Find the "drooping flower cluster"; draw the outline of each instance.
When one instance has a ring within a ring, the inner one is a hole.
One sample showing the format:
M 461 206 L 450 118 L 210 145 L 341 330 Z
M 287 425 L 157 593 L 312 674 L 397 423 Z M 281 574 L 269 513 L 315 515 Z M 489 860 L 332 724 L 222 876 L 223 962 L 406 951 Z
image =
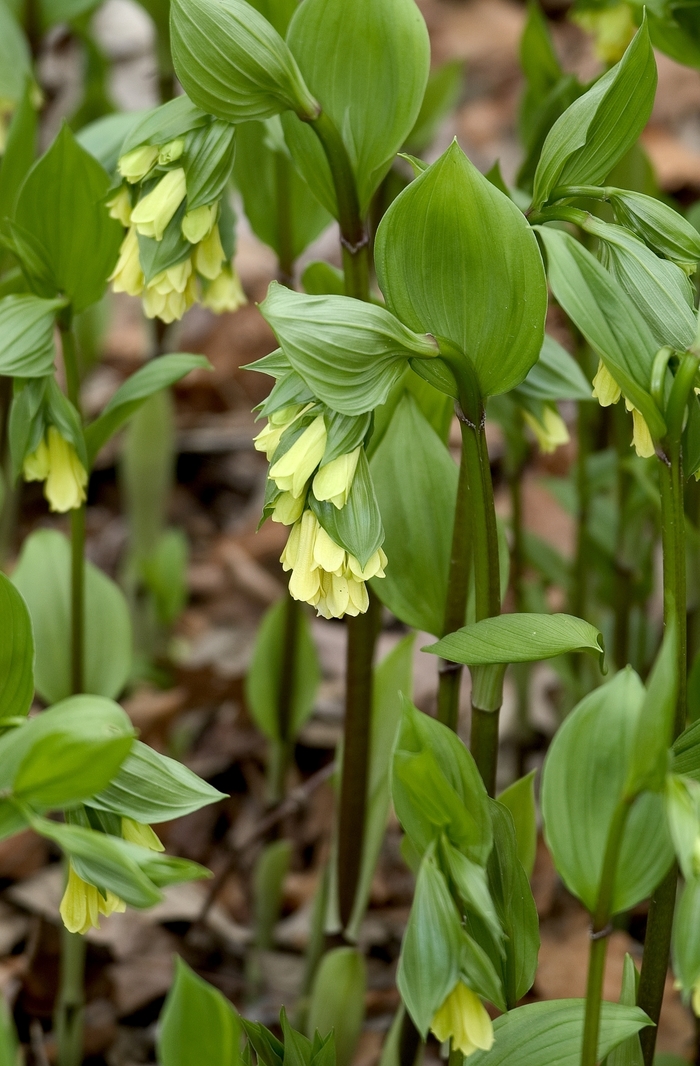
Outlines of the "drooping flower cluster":
M 64 438 L 54 425 L 49 425 L 37 448 L 24 459 L 22 471 L 25 481 L 44 481 L 44 493 L 52 511 L 62 513 L 79 508 L 86 498 L 87 472 L 80 459 L 73 444 Z
M 285 571 L 291 571 L 289 590 L 293 598 L 310 603 L 326 618 L 365 613 L 369 603 L 366 580 L 383 577 L 387 559 L 378 545 L 363 565 L 353 553 L 333 538 L 324 524 L 323 511 L 333 517 L 347 506 L 359 468 L 364 478 L 369 476 L 362 442 L 335 456 L 326 422 L 330 415 L 315 400 L 269 411 L 267 424 L 254 440 L 256 449 L 265 453 L 270 464 L 266 512 L 273 520 L 293 527 L 281 559 Z
M 601 360 L 593 381 L 593 395 L 603 407 L 614 405 L 619 401 L 622 395 L 620 387 Z M 633 419 L 633 434 L 632 443 L 638 456 L 642 458 L 649 458 L 655 454 L 655 446 L 647 424 L 642 414 L 625 398 L 625 405 L 628 411 L 631 411 Z
M 195 301 L 218 313 L 235 310 L 247 301 L 233 265 L 233 219 L 225 194 L 233 163 L 234 127 L 217 120 L 207 120 L 190 105 L 184 125 L 199 124 L 162 143 L 151 143 L 155 135 L 129 149 L 119 158 L 118 169 L 121 181 L 108 202 L 109 213 L 127 228 L 117 264 L 111 278 L 113 290 L 141 297 L 146 315 L 170 323 L 180 318 Z M 181 97 L 152 114 L 180 105 Z
M 459 980 L 436 1013 L 431 1024 L 432 1031 L 441 1043 L 451 1038 L 453 1049 L 461 1051 L 466 1058 L 479 1050 L 489 1051 L 494 1041 L 493 1025 L 489 1016 L 480 999 L 463 981 Z

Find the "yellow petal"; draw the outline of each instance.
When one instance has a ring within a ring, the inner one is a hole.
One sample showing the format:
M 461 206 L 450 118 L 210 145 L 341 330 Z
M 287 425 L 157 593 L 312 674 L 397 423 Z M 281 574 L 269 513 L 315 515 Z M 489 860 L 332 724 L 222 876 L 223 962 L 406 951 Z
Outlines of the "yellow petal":
M 431 1023 L 431 1028 L 440 1043 L 451 1038 L 453 1048 L 460 1050 L 466 1057 L 478 1049 L 488 1050 L 492 1047 L 494 1038 L 492 1022 L 479 997 L 462 982 L 458 981 L 435 1015 Z
M 298 498 L 303 492 L 307 482 L 323 456 L 325 449 L 327 435 L 323 416 L 319 414 L 289 449 L 271 468 L 270 476 L 282 491 L 289 491 Z
M 175 161 L 182 156 L 184 149 L 184 138 L 176 138 L 161 147 L 158 154 L 158 161 L 160 165 L 166 165 Z
M 621 391 L 619 386 L 604 364 L 601 359 L 597 372 L 593 380 L 593 389 L 592 394 L 598 401 L 601 406 L 606 407 L 617 403 L 620 399 Z
M 693 987 L 692 991 L 691 1002 L 693 1011 L 696 1016 L 700 1018 L 700 980 Z
M 186 240 L 193 244 L 197 244 L 205 238 L 211 231 L 216 219 L 218 204 L 202 206 L 186 213 L 182 222 L 182 233 Z
M 216 278 L 207 286 L 201 303 L 216 314 L 227 312 L 234 312 L 248 302 L 237 272 L 230 266 L 223 268 Z
M 203 277 L 213 281 L 222 273 L 222 266 L 226 259 L 220 237 L 218 225 L 213 227 L 211 231 L 197 246 L 194 253 L 195 265 L 197 270 Z
M 632 412 L 633 420 L 633 436 L 632 445 L 635 449 L 638 456 L 643 458 L 647 458 L 655 455 L 655 446 L 645 419 L 637 409 L 633 408 Z
M 299 530 L 299 540 L 292 572 L 289 584 L 289 591 L 293 598 L 315 604 L 320 596 L 320 573 L 314 562 L 314 542 L 319 528 L 317 520 L 311 511 L 306 510 L 298 524 Z
M 185 172 L 181 167 L 166 173 L 153 190 L 140 200 L 132 211 L 132 222 L 141 234 L 161 240 L 165 230 L 186 195 L 186 185 Z
M 355 474 L 362 446 L 358 446 L 352 452 L 342 455 L 320 467 L 314 478 L 313 485 L 313 492 L 318 501 L 330 501 L 340 510 L 347 502 Z
M 44 492 L 52 511 L 61 513 L 80 507 L 86 498 L 87 473 L 79 459 L 73 445 L 64 439 L 54 425 L 48 428 L 49 473 L 44 486 Z
M 110 278 L 114 292 L 124 292 L 136 296 L 141 294 L 144 283 L 144 276 L 140 263 L 138 241 L 136 230 L 132 227 L 127 233 L 121 245 L 119 257 L 115 268 Z
M 540 450 L 546 454 L 554 452 L 559 446 L 568 442 L 570 438 L 566 425 L 558 412 L 546 403 L 543 408 L 543 416 L 541 421 L 530 412 L 523 409 L 523 416 L 525 421 L 535 434 Z
M 122 186 L 114 197 L 107 202 L 110 217 L 114 218 L 121 222 L 125 227 L 129 227 L 131 220 L 131 200 L 127 188 Z
M 25 458 L 23 465 L 23 476 L 25 481 L 44 481 L 48 476 L 50 468 L 50 459 L 48 447 L 43 437 L 36 450 Z
M 344 568 L 346 554 L 344 549 L 334 541 L 323 527 L 319 525 L 314 545 L 314 560 L 316 565 L 329 573 L 340 571 Z
M 154 831 L 149 825 L 138 822 L 130 818 L 122 816 L 121 823 L 122 837 L 126 840 L 154 851 L 161 852 L 165 850 L 164 846 Z
M 300 518 L 304 508 L 304 495 L 296 498 L 289 493 L 284 492 L 277 500 L 271 516 L 272 521 L 287 525 L 292 525 Z
M 141 180 L 153 167 L 158 157 L 158 147 L 146 145 L 132 150 L 118 160 L 118 171 L 129 183 L 135 183 Z

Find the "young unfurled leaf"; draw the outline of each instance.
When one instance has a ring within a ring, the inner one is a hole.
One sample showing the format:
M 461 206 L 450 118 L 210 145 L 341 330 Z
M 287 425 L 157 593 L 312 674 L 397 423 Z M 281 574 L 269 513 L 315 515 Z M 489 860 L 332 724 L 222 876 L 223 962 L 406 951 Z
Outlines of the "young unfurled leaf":
M 70 546 L 66 538 L 57 531 L 44 529 L 35 532 L 25 540 L 18 564 L 12 575 L 12 580 L 26 602 L 31 616 L 36 648 L 35 683 L 38 694 L 48 702 L 55 703 L 71 694 L 70 650 L 66 635 L 70 630 Z M 90 562 L 85 563 L 85 639 L 84 684 L 86 692 L 113 698 L 122 691 L 131 670 L 131 627 L 128 609 L 122 592 L 114 582 Z
M 681 892 L 674 919 L 673 940 L 673 969 L 676 977 L 681 984 L 686 1003 L 700 979 L 700 879 L 693 877 L 686 882 Z
M 498 617 L 484 619 L 448 635 L 438 642 L 422 649 L 452 661 L 472 666 L 505 663 L 538 661 L 574 651 L 584 651 L 600 656 L 602 664 L 604 655 L 602 635 L 595 627 L 581 619 L 568 615 L 505 614 Z
M 26 715 L 31 705 L 34 693 L 34 641 L 29 613 L 23 598 L 5 574 L 0 574 L 0 630 L 2 637 L 0 644 L 0 719 Z
M 289 869 L 292 851 L 291 841 L 282 839 L 271 842 L 265 846 L 257 858 L 253 872 L 252 883 L 252 891 L 254 906 L 254 926 L 255 944 L 258 949 L 267 950 L 272 949 L 274 926 L 279 921 L 285 878 Z
M 555 298 L 602 360 L 626 397 L 642 414 L 653 436 L 662 438 L 666 428 L 662 415 L 649 393 L 653 360 L 659 347 L 649 327 L 620 285 L 586 249 L 568 233 L 546 227 L 536 227 L 546 250 L 549 280 Z
M 139 113 L 137 120 L 132 122 L 120 148 L 119 156 L 126 155 L 135 148 L 145 145 L 161 146 L 209 123 L 209 116 L 192 102 L 188 96 L 184 94 L 144 113 Z
M 656 66 L 646 23 L 644 23 L 620 61 L 569 107 L 553 126 L 544 144 L 535 177 L 533 205 L 540 208 L 557 185 L 596 184 L 606 177 L 615 165 L 634 144 L 649 118 L 654 99 L 657 79 Z
M 37 119 L 36 101 L 32 81 L 28 78 L 7 131 L 7 139 L 0 169 L 0 218 L 13 217 L 18 193 L 22 183 L 36 157 Z M 0 67 L 4 74 L 8 67 L 3 67 L 3 60 L 0 56 Z M 3 38 L 0 49 L 7 45 L 7 40 Z M 0 98 L 7 97 L 0 87 Z M 0 12 L 0 24 L 4 16 Z M 4 32 L 0 26 L 0 38 Z
M 640 714 L 645 696 L 644 688 L 636 674 L 628 667 L 583 700 L 564 722 L 555 737 L 546 759 L 543 775 L 542 804 L 546 837 L 558 871 L 571 891 L 593 912 L 596 905 L 600 876 L 612 818 L 624 797 Z M 618 862 L 611 910 L 614 914 L 628 909 L 651 893 L 670 866 L 673 852 L 661 796 L 645 792 L 633 805 L 627 821 Z
M 50 300 L 31 295 L 9 295 L 0 300 L 0 373 L 9 377 L 20 377 L 24 378 L 41 377 L 52 373 L 56 354 L 54 341 L 55 317 L 65 303 L 63 299 Z
M 377 492 L 385 535 L 384 550 L 391 561 L 381 582 L 375 582 L 377 595 L 401 621 L 417 629 L 439 635 L 443 627 L 458 475 L 458 469 L 449 452 L 427 421 L 414 398 L 406 393 L 399 403 L 370 465 Z M 424 506 L 428 498 L 431 506 Z
M 534 781 L 537 771 L 532 771 L 512 784 L 499 795 L 498 802 L 507 807 L 512 815 L 515 829 L 518 858 L 529 878 L 533 875 L 537 844 L 537 826 Z
M 337 1066 L 348 1066 L 355 1052 L 364 1021 L 367 978 L 365 959 L 359 950 L 349 947 L 339 947 L 326 953 L 318 968 L 311 995 L 307 1027 L 307 1032 L 319 1034 L 323 1038 L 334 1032 Z
M 100 449 L 110 438 L 131 416 L 148 397 L 180 380 L 193 369 L 211 367 L 205 356 L 180 353 L 161 356 L 147 363 L 127 379 L 111 397 L 100 416 L 86 428 L 85 436 L 89 462 L 91 466 Z
M 693 225 L 671 206 L 653 196 L 625 189 L 607 188 L 605 192 L 619 222 L 635 233 L 658 254 L 662 255 L 689 273 L 695 272 L 700 256 L 700 235 Z
M 455 142 L 438 160 L 408 186 L 391 205 L 378 228 L 375 252 L 378 279 L 390 310 L 411 329 L 449 340 L 473 366 L 482 396 L 505 392 L 521 382 L 538 358 L 543 339 L 546 302 L 546 286 L 541 259 L 531 231 L 519 209 L 478 172 Z
M 318 114 L 319 107 L 305 84 L 294 57 L 280 35 L 258 11 L 244 0 L 174 0 L 171 11 L 171 42 L 173 61 L 179 79 L 194 104 L 228 123 L 265 118 L 289 109 L 308 120 Z
M 240 1049 L 241 1025 L 237 1014 L 231 1004 L 219 990 L 196 975 L 181 958 L 177 957 L 175 979 L 167 998 L 160 1019 L 158 1034 L 158 1058 L 162 1066 L 239 1066 L 241 1059 Z
M 635 1034 L 617 1046 L 608 1056 L 605 1060 L 603 1066 L 644 1066 L 639 1036 Z M 632 1007 L 636 1006 L 639 978 L 635 964 L 629 952 L 625 957 L 623 967 L 622 985 L 619 1001 L 621 1005 Z
M 155 824 L 184 816 L 223 798 L 223 794 L 196 775 L 183 764 L 160 753 L 136 740 L 122 765 L 107 787 L 89 798 L 89 805 L 95 809 L 125 816 L 142 823 Z
M 98 300 L 106 289 L 108 277 L 116 261 L 123 233 L 121 225 L 105 211 L 103 200 L 109 188 L 109 178 L 97 161 L 77 143 L 68 126 L 64 125 L 51 146 L 29 171 L 17 198 L 15 221 L 37 244 L 51 273 L 53 292 L 49 295 L 65 295 L 76 314 Z
M 630 764 L 626 792 L 631 796 L 644 789 L 659 791 L 663 788 L 668 768 L 668 754 L 672 736 L 678 686 L 677 671 L 677 645 L 678 637 L 674 620 L 667 628 L 662 645 L 647 684 L 647 693 L 639 715 Z
M 309 296 L 291 291 L 273 281 L 260 310 L 275 332 L 284 353 L 315 395 L 332 409 L 348 415 L 360 415 L 385 401 L 391 387 L 405 368 L 407 360 L 412 356 L 429 358 L 437 356 L 437 347 L 432 338 L 413 332 L 382 307 L 339 296 Z
M 310 89 L 344 140 L 356 179 L 361 215 L 366 214 L 371 198 L 411 130 L 418 115 L 427 82 L 430 50 L 427 30 L 422 15 L 413 0 L 354 0 L 350 7 L 342 0 L 303 0 L 289 25 L 287 41 Z M 333 215 L 338 212 L 329 167 L 319 142 L 312 130 L 293 115 L 283 115 L 285 135 L 296 164 L 318 198 Z
M 490 1051 L 477 1051 L 471 1058 L 470 1066 L 512 1066 L 516 1061 L 519 1066 L 579 1066 L 581 1054 L 585 1001 L 581 999 L 566 999 L 529 1004 L 510 1011 L 494 1022 L 494 1045 Z M 598 1056 L 602 1058 L 624 1041 L 651 1023 L 645 1013 L 639 1007 L 630 1007 L 604 1001 L 601 1006 L 600 1028 Z

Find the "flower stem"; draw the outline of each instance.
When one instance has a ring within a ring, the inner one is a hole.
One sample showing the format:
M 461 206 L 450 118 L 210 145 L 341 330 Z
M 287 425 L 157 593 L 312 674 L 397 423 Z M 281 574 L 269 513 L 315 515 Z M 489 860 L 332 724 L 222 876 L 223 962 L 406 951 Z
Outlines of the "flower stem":
M 617 864 L 623 836 L 632 801 L 625 799 L 619 803 L 613 816 L 608 835 L 596 907 L 591 925 L 589 963 L 581 1058 L 581 1066 L 596 1066 L 598 1059 L 598 1045 L 603 984 L 608 940 L 611 930 L 612 904 Z
M 289 735 L 290 731 L 294 692 L 296 681 L 296 661 L 299 636 L 299 620 L 301 605 L 287 593 L 284 608 L 284 619 L 282 661 L 282 667 L 280 673 L 280 684 L 277 696 L 277 713 L 279 740 L 271 750 L 268 768 L 268 803 L 272 806 L 278 804 L 284 798 L 286 773 L 289 765 L 292 742 Z
M 73 934 L 62 928 L 60 980 L 56 1012 L 56 1022 L 59 1066 L 80 1066 L 83 1056 L 84 975 L 86 947 L 83 935 Z M 71 511 L 71 618 L 70 637 L 71 689 L 73 694 L 81 693 L 84 689 L 85 592 L 84 587 L 85 505 Z M 79 376 L 74 337 L 71 326 L 60 328 L 68 398 L 80 414 Z

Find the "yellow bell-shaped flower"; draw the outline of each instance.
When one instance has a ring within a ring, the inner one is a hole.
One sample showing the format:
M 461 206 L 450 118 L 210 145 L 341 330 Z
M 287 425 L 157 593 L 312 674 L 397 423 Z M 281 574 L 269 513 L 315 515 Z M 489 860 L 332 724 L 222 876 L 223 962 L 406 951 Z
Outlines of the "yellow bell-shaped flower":
M 139 258 L 138 240 L 135 228 L 131 227 L 128 231 L 121 245 L 118 261 L 110 278 L 114 292 L 124 292 L 130 295 L 137 296 L 142 293 L 144 285 L 144 277 Z
M 633 437 L 631 446 L 635 448 L 637 455 L 642 458 L 648 458 L 655 455 L 655 446 L 648 426 L 642 414 L 636 408 L 632 407 L 633 427 Z
M 287 525 L 293 525 L 301 516 L 303 512 L 305 499 L 303 495 L 295 498 L 290 492 L 284 492 L 277 500 L 271 516 L 272 521 Z
M 492 1047 L 494 1039 L 492 1022 L 479 997 L 459 980 L 432 1019 L 431 1028 L 438 1040 L 443 1042 L 451 1038 L 453 1049 L 459 1050 L 466 1057 L 480 1050 L 488 1050 Z
M 253 440 L 255 449 L 265 453 L 267 460 L 271 461 L 280 442 L 281 437 L 286 429 L 290 427 L 293 423 L 308 407 L 298 404 L 282 408 L 269 415 L 268 423 Z
M 125 911 L 126 903 L 108 889 L 104 895 L 98 888 L 82 879 L 76 872 L 73 865 L 69 863 L 68 881 L 59 909 L 64 925 L 70 932 L 84 934 L 91 928 L 99 928 L 99 915 L 108 916 L 112 913 Z
M 201 206 L 185 214 L 181 227 L 183 236 L 192 244 L 197 244 L 209 235 L 213 228 L 217 215 L 218 203 Z
M 355 474 L 362 446 L 358 446 L 353 451 L 340 456 L 321 466 L 315 476 L 313 483 L 313 493 L 317 500 L 332 502 L 336 508 L 341 509 L 347 503 Z
M 616 404 L 619 400 L 621 395 L 621 391 L 620 387 L 601 360 L 594 378 L 592 395 L 598 401 L 601 406 L 606 407 Z
M 194 253 L 195 266 L 199 274 L 212 282 L 221 274 L 226 258 L 221 241 L 218 225 L 212 227 L 210 232 L 197 246 Z
M 160 147 L 158 154 L 158 163 L 161 165 L 167 165 L 174 162 L 182 156 L 185 142 L 183 138 L 177 138 Z
M 532 430 L 537 440 L 540 451 L 546 454 L 554 452 L 559 446 L 568 443 L 570 437 L 566 425 L 558 411 L 552 405 L 546 404 L 543 407 L 543 415 L 542 420 L 537 419 L 531 412 L 523 409 L 523 416 L 526 423 Z
M 118 170 L 122 177 L 132 184 L 139 182 L 146 176 L 155 164 L 158 158 L 159 150 L 157 146 L 144 145 L 130 151 L 118 160 Z
M 197 281 L 192 269 L 191 259 L 189 258 L 158 274 L 147 285 L 143 294 L 143 307 L 148 318 L 157 317 L 167 323 L 180 319 L 188 308 L 194 303 L 197 293 Z
M 129 227 L 131 222 L 131 201 L 128 190 L 123 184 L 114 197 L 107 202 L 110 217 L 114 218 L 121 222 L 123 226 Z
M 202 299 L 202 305 L 208 308 L 215 313 L 234 312 L 248 302 L 239 277 L 236 271 L 230 264 L 223 267 L 217 277 L 206 285 Z
M 165 174 L 153 190 L 140 200 L 133 209 L 131 219 L 140 234 L 158 240 L 162 239 L 164 232 L 186 195 L 186 181 L 184 168 L 177 168 Z
M 62 513 L 78 508 L 85 501 L 88 475 L 79 458 L 73 445 L 62 437 L 56 427 L 49 426 L 47 436 L 49 470 L 44 485 L 44 494 L 48 501 L 52 511 Z
M 45 481 L 48 476 L 50 469 L 50 455 L 46 441 L 43 437 L 36 450 L 25 458 L 23 465 L 23 477 L 25 481 Z
M 291 492 L 294 497 L 299 497 L 304 491 L 306 484 L 323 457 L 326 445 L 327 433 L 323 415 L 318 415 L 282 457 L 271 467 L 269 476 L 277 485 L 280 490 Z

